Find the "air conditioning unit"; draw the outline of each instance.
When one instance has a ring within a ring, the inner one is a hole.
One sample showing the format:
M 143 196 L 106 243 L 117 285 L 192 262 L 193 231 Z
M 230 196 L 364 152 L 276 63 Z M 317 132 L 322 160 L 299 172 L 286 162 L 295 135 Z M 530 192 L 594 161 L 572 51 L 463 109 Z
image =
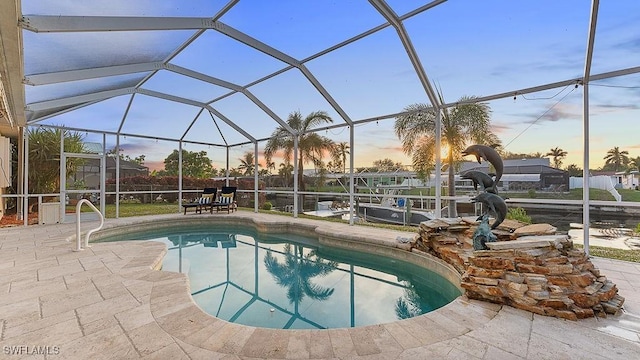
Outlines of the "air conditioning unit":
M 51 224 L 60 223 L 60 202 L 50 202 L 46 203 L 42 203 L 38 213 L 39 215 L 39 224 Z

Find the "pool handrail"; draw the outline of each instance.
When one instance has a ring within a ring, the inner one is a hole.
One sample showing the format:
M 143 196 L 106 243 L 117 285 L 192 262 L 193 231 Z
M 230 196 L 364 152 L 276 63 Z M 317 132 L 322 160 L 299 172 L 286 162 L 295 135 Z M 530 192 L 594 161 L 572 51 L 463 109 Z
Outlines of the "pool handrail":
M 104 217 L 100 211 L 87 199 L 81 199 L 76 206 L 76 249 L 73 251 L 79 251 L 83 250 L 81 243 L 81 228 L 80 211 L 82 204 L 86 203 L 91 209 L 99 215 L 100 219 L 100 225 L 96 228 L 90 230 L 86 233 L 84 246 L 85 248 L 89 247 L 89 239 L 90 235 L 99 230 L 103 227 L 104 223 Z

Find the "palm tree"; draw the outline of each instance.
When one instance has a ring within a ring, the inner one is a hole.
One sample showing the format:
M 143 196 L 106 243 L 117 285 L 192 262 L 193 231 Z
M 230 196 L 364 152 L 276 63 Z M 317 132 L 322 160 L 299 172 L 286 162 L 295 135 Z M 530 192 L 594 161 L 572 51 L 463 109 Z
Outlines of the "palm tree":
M 79 153 L 84 152 L 83 136 L 79 133 L 65 130 L 44 128 L 37 128 L 29 131 L 29 168 L 32 169 L 29 173 L 29 193 L 53 193 L 59 191 L 60 187 L 60 142 L 61 136 L 64 137 L 64 152 Z M 67 157 L 65 172 L 68 179 L 71 175 L 76 172 L 78 167 L 84 163 L 84 159 L 75 157 Z
M 271 161 L 267 161 L 266 164 L 266 168 L 268 172 L 268 174 L 271 174 L 271 171 L 275 170 L 276 168 L 275 162 Z
M 327 275 L 335 270 L 338 264 L 333 261 L 327 261 L 317 256 L 315 250 L 304 255 L 303 246 L 295 245 L 293 249 L 290 243 L 284 246 L 285 259 L 282 264 L 273 256 L 272 252 L 268 250 L 264 259 L 264 263 L 267 270 L 273 277 L 277 284 L 281 285 L 287 289 L 287 297 L 292 304 L 295 304 L 295 312 L 298 313 L 297 309 L 300 302 L 307 296 L 312 299 L 322 301 L 328 299 L 334 292 L 334 288 L 326 288 L 311 282 L 311 278 Z
M 639 156 L 630 160 L 629 165 L 629 171 L 640 171 L 640 156 Z
M 569 174 L 569 176 L 581 177 L 583 174 L 583 170 L 575 164 L 569 164 L 566 169 Z
M 253 174 L 254 173 L 255 161 L 253 152 L 248 151 L 244 153 L 243 157 L 239 159 L 240 161 L 240 165 L 238 166 L 238 170 L 242 172 L 244 176 L 249 176 Z
M 298 183 L 302 191 L 306 190 L 303 178 L 304 163 L 312 162 L 316 166 L 322 161 L 323 153 L 329 151 L 333 148 L 333 141 L 314 132 L 308 132 L 322 123 L 333 123 L 332 118 L 324 111 L 319 111 L 313 112 L 303 119 L 300 111 L 289 113 L 287 123 L 293 130 L 298 132 L 299 136 L 298 147 Z M 290 163 L 294 149 L 294 135 L 280 125 L 272 134 L 271 137 L 267 143 L 264 151 L 267 162 L 270 162 L 274 154 L 280 150 L 284 151 L 284 158 L 287 163 Z
M 449 170 L 448 176 L 449 196 L 455 195 L 455 185 L 454 181 L 455 165 L 461 161 L 461 152 L 471 143 L 499 146 L 500 141 L 490 129 L 490 107 L 485 103 L 466 103 L 442 110 L 442 134 L 441 143 L 448 153 L 445 159 Z M 412 156 L 412 164 L 417 173 L 424 178 L 428 178 L 435 165 L 435 135 L 437 112 L 432 106 L 418 103 L 407 106 L 404 114 L 397 117 L 395 124 L 395 133 L 401 141 L 403 150 L 406 154 Z M 449 204 L 449 217 L 456 217 L 455 200 L 451 200 Z M 460 102 L 468 102 L 476 97 L 461 97 Z M 444 103 L 441 93 L 439 93 L 440 102 Z
M 395 311 L 396 315 L 399 320 L 411 318 L 427 312 L 431 310 L 424 303 L 417 291 L 414 285 L 407 281 L 402 281 L 405 287 L 403 296 L 397 299 L 395 307 Z
M 550 149 L 550 151 L 544 155 L 547 156 L 552 156 L 553 158 L 554 167 L 559 169 L 561 167 L 562 163 L 562 159 L 566 157 L 568 153 L 562 149 L 557 147 Z
M 342 165 L 342 171 L 344 175 L 346 172 L 346 158 L 350 153 L 350 145 L 346 142 L 340 142 L 336 143 L 332 151 L 332 155 L 335 164 L 339 164 Z
M 259 170 L 259 175 L 263 177 L 265 181 L 267 187 L 270 187 L 272 183 L 272 179 L 271 174 L 272 176 L 272 171 L 276 169 L 275 162 L 271 161 L 267 161 L 264 169 Z
M 628 165 L 630 161 L 628 151 L 620 151 L 619 147 L 614 147 L 608 151 L 606 156 L 604 158 L 605 162 L 605 166 L 610 165 L 614 166 L 614 171 L 619 171 Z
M 285 162 L 280 164 L 280 168 L 278 172 L 278 173 L 282 180 L 282 186 L 284 187 L 288 187 L 289 185 L 289 179 L 291 178 L 291 174 L 293 171 L 293 167 L 289 162 Z
M 640 171 L 640 156 L 639 156 L 630 160 L 629 165 L 627 172 L 628 174 L 634 171 L 636 172 Z M 639 186 L 639 182 L 637 181 L 636 180 L 638 176 L 637 172 L 633 177 L 634 177 L 633 184 L 634 187 L 637 191 L 639 189 L 638 184 Z

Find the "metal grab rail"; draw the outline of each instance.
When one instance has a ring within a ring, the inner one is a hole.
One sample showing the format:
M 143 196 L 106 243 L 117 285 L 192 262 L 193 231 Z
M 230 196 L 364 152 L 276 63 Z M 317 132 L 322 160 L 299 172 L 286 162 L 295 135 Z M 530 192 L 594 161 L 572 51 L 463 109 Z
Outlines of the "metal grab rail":
M 76 247 L 75 251 L 80 251 L 84 249 L 81 246 L 81 240 L 80 235 L 81 231 L 80 214 L 80 210 L 83 203 L 86 203 L 95 213 L 99 214 L 100 220 L 100 225 L 96 228 L 88 231 L 85 238 L 85 242 L 84 247 L 89 247 L 89 238 L 92 233 L 99 230 L 103 227 L 104 223 L 104 218 L 102 214 L 89 200 L 85 199 L 81 199 L 76 206 Z

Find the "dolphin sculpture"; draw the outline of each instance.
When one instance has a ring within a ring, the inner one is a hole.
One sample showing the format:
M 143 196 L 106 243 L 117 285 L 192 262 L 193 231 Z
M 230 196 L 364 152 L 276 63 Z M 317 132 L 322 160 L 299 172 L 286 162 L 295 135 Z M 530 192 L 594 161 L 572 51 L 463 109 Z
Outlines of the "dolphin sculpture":
M 486 208 L 482 215 L 477 219 L 480 220 L 490 212 L 494 213 L 495 220 L 490 229 L 495 229 L 503 222 L 506 217 L 507 211 L 507 206 L 504 200 L 499 196 L 495 194 L 487 192 L 484 192 L 469 200 L 474 203 L 479 202 L 483 204 Z
M 462 152 L 463 156 L 471 155 L 475 155 L 477 161 L 481 164 L 481 158 L 489 162 L 494 168 L 496 172 L 496 176 L 494 180 L 493 188 L 495 189 L 503 173 L 503 163 L 502 159 L 498 153 L 494 148 L 484 145 L 475 144 L 468 147 Z
M 474 250 L 487 250 L 489 249 L 486 244 L 488 242 L 496 242 L 497 238 L 495 234 L 492 233 L 490 228 L 488 224 L 488 217 L 486 214 L 479 217 L 480 223 L 473 235 L 473 244 Z
M 472 181 L 474 186 L 474 190 L 478 191 L 478 185 L 480 185 L 482 191 L 492 192 L 493 193 L 498 193 L 494 186 L 494 181 L 490 175 L 480 171 L 471 170 L 461 174 L 461 178 L 468 179 Z

